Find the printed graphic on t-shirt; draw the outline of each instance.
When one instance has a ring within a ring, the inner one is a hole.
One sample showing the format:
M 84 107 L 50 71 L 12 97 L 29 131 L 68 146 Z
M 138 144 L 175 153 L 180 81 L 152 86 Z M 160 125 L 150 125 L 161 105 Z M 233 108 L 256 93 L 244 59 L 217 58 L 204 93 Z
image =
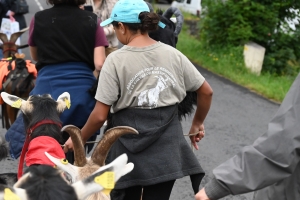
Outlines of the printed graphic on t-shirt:
M 152 78 L 157 80 L 155 86 L 149 89 L 146 89 L 139 94 L 138 97 L 138 106 L 147 107 L 157 107 L 159 101 L 160 93 L 167 89 L 168 87 L 172 86 L 173 88 L 176 86 L 177 82 L 174 76 L 171 72 L 166 69 L 162 67 L 149 67 L 151 68 L 146 68 L 140 71 L 131 79 L 127 85 L 128 94 L 132 94 L 134 90 L 137 83 L 147 77 L 147 80 L 152 79 Z

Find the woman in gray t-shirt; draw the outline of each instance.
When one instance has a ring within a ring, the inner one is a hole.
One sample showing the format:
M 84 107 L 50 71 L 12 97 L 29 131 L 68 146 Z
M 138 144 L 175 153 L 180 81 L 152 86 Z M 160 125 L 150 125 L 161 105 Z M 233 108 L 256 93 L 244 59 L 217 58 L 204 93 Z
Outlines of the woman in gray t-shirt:
M 204 137 L 204 120 L 210 108 L 213 91 L 204 78 L 189 60 L 181 53 L 172 47 L 149 38 L 148 31 L 154 30 L 159 26 L 163 27 L 157 14 L 150 12 L 146 2 L 139 0 L 120 0 L 114 6 L 110 18 L 102 22 L 101 27 L 112 23 L 119 41 L 124 44 L 122 48 L 112 53 L 107 57 L 100 74 L 97 92 L 95 97 L 97 101 L 94 109 L 82 130 L 82 137 L 85 143 L 94 131 L 100 129 L 107 118 L 109 111 L 111 111 L 110 127 L 121 126 L 129 126 L 139 130 L 139 135 L 125 135 L 118 139 L 112 146 L 106 161 L 109 164 L 115 157 L 124 153 L 128 155 L 129 161 L 134 163 L 134 168 L 132 172 L 123 177 L 116 183 L 115 188 L 111 193 L 112 199 L 116 196 L 123 195 L 125 200 L 139 200 L 142 194 L 142 200 L 152 199 L 168 200 L 175 180 L 187 176 L 199 175 L 201 181 L 204 174 L 203 170 L 183 135 L 181 124 L 178 118 L 178 109 L 177 104 L 183 100 L 187 91 L 197 91 L 197 106 L 190 131 L 190 138 L 193 146 L 198 149 L 197 143 Z M 66 145 L 69 149 L 73 148 L 72 142 L 68 141 Z M 198 189 L 200 181 L 198 181 L 198 185 L 194 187 Z

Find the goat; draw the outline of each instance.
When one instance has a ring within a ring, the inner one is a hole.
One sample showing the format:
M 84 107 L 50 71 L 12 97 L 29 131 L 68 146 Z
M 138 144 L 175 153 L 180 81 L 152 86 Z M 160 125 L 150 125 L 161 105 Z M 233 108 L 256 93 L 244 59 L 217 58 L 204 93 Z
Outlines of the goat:
M 80 170 L 76 167 L 69 164 L 65 166 L 72 166 L 65 173 L 71 175 L 71 183 L 81 180 L 87 177 L 97 170 L 99 167 L 104 166 L 104 161 L 109 150 L 114 141 L 118 139 L 122 135 L 130 133 L 138 134 L 135 129 L 128 127 L 116 127 L 107 131 L 97 146 L 93 153 L 90 161 L 88 163 L 85 157 L 84 148 L 81 140 L 80 131 L 77 127 L 71 125 L 61 128 L 61 123 L 59 119 L 59 115 L 65 108 L 70 106 L 70 95 L 66 92 L 60 95 L 56 101 L 53 100 L 50 95 L 34 95 L 29 97 L 27 101 L 24 100 L 16 96 L 2 92 L 1 95 L 4 101 L 8 104 L 19 109 L 23 112 L 24 124 L 28 134 L 22 152 L 20 160 L 18 176 L 22 176 L 22 160 L 24 160 L 24 150 L 28 145 L 28 150 L 25 158 L 27 166 L 31 167 L 31 165 L 44 164 L 61 166 L 60 159 L 65 157 L 65 156 L 59 143 L 61 140 L 61 132 L 65 131 L 69 133 L 74 143 L 74 147 L 80 145 L 79 152 L 75 150 L 75 160 L 77 165 L 80 166 Z M 53 162 L 53 154 L 56 154 L 54 156 L 59 158 L 59 163 Z M 45 151 L 51 151 L 50 154 L 44 154 Z
M 5 33 L 0 33 L 0 38 L 4 44 L 0 44 L 0 47 L 3 51 L 3 55 L 5 59 L 1 59 L 1 69 L 0 78 L 3 84 L 0 88 L 2 88 L 5 92 L 16 95 L 23 98 L 28 98 L 30 92 L 33 88 L 35 84 L 34 82 L 37 75 L 37 71 L 34 64 L 32 64 L 30 60 L 24 60 L 25 54 L 18 54 L 16 50 L 23 48 L 28 47 L 28 45 L 19 45 L 15 44 L 16 40 L 29 28 L 26 28 L 12 34 L 9 40 Z M 5 104 L 2 101 L 2 114 L 3 118 L 2 120 L 2 124 L 4 128 L 9 129 L 11 124 L 15 121 L 17 116 L 18 110 Z
M 30 28 L 28 27 L 17 32 L 12 34 L 10 37 L 10 39 L 8 39 L 7 35 L 4 33 L 0 33 L 0 38 L 3 43 L 4 44 L 0 44 L 0 47 L 3 51 L 3 56 L 4 58 L 13 57 L 16 52 L 17 54 L 17 50 L 20 49 L 28 47 L 28 44 L 22 45 L 17 45 L 16 42 L 19 37 Z
M 134 166 L 132 163 L 127 163 L 128 158 L 126 154 L 123 154 L 109 164 L 99 168 L 91 175 L 81 181 L 78 181 L 70 185 L 66 182 L 61 172 L 53 167 L 46 165 L 31 166 L 13 187 L 8 187 L 4 185 L 0 185 L 0 200 L 12 200 L 16 199 L 27 200 L 58 200 L 56 199 L 65 200 L 84 200 L 88 196 L 96 192 L 98 192 L 104 189 L 109 190 L 113 189 L 115 183 L 120 178 L 130 172 Z
M 62 131 L 65 131 L 69 133 L 72 140 L 74 146 L 75 166 L 69 164 L 65 164 L 61 163 L 59 159 L 55 158 L 50 155 L 47 155 L 50 160 L 55 163 L 58 168 L 68 173 L 71 177 L 71 182 L 84 179 L 91 174 L 98 168 L 105 165 L 105 161 L 109 150 L 113 143 L 121 136 L 129 133 L 134 134 L 139 134 L 136 130 L 130 127 L 122 126 L 117 127 L 109 129 L 106 131 L 103 137 L 97 145 L 91 157 L 86 159 L 83 143 L 81 137 L 81 133 L 80 129 L 71 125 L 62 127 Z M 96 193 L 88 197 L 87 200 L 103 200 L 110 199 L 109 193 L 105 192 L 105 193 L 99 192 L 101 193 Z
M 62 94 L 58 97 L 57 101 L 53 100 L 50 95 L 34 95 L 29 97 L 27 101 L 26 101 L 19 97 L 3 92 L 1 94 L 2 99 L 9 105 L 22 111 L 24 124 L 27 133 L 20 160 L 18 174 L 19 178 L 22 174 L 23 168 L 23 164 L 24 158 L 26 161 L 26 165 L 29 166 L 33 164 L 45 164 L 54 165 L 48 159 L 44 153 L 46 150 L 49 151 L 62 159 L 65 155 L 59 143 L 62 143 L 62 138 L 60 130 L 61 128 L 61 122 L 59 116 L 66 108 L 70 106 L 70 95 L 66 92 Z

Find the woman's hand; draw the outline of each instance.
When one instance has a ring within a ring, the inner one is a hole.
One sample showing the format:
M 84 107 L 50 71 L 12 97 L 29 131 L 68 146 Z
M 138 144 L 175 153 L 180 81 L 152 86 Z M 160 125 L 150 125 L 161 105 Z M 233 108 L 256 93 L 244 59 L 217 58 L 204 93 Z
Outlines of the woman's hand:
M 195 196 L 195 200 L 210 200 L 206 194 L 205 189 L 204 188 L 200 190 Z
M 64 147 L 64 152 L 67 153 L 69 151 L 73 151 L 73 147 L 74 149 L 73 144 L 73 143 L 71 139 L 71 137 L 69 137 L 69 139 L 65 142 Z
M 8 15 L 10 20 L 13 22 L 15 21 L 15 18 L 13 17 L 15 14 L 13 11 L 9 11 Z
M 189 135 L 192 144 L 195 149 L 198 150 L 199 148 L 197 144 L 200 140 L 204 137 L 205 133 L 204 125 L 202 123 L 199 127 L 199 125 L 192 125 L 192 126 L 189 133 L 190 137 Z

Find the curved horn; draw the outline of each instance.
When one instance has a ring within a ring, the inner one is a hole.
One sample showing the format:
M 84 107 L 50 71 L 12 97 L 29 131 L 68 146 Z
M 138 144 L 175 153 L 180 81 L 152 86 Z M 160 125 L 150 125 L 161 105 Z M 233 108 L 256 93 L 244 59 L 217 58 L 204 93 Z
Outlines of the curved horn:
M 81 167 L 82 167 L 87 163 L 84 146 L 82 141 L 81 134 L 81 130 L 77 127 L 73 125 L 66 125 L 60 130 L 67 132 L 70 136 L 72 140 L 74 148 L 74 157 L 75 161 L 74 165 Z
M 182 25 L 184 20 L 183 15 L 180 10 L 176 7 L 169 7 L 163 14 L 163 16 L 169 19 L 171 18 L 173 14 L 175 15 L 176 19 L 176 27 L 174 33 L 177 38 L 182 28 Z
M 105 132 L 102 138 L 96 147 L 91 157 L 92 161 L 96 164 L 100 166 L 104 166 L 105 164 L 105 160 L 110 149 L 114 142 L 121 136 L 127 134 L 138 134 L 138 132 L 136 129 L 126 126 L 119 126 L 110 129 Z
M 30 28 L 28 27 L 26 28 L 25 28 L 17 32 L 12 34 L 10 38 L 10 42 L 15 43 L 20 36 Z

